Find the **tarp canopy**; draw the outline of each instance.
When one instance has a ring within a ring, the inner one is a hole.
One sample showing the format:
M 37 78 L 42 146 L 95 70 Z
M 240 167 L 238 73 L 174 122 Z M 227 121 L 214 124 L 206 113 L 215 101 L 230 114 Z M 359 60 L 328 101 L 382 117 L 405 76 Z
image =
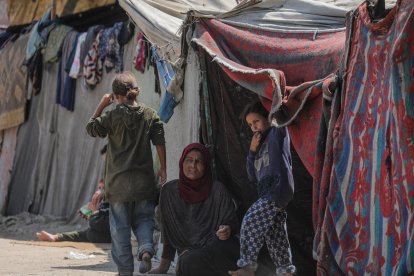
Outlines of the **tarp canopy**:
M 176 0 L 172 1 L 164 0 L 119 0 L 120 6 L 128 13 L 131 18 L 142 30 L 145 34 L 147 38 L 153 45 L 157 46 L 162 57 L 172 61 L 173 62 L 177 60 L 181 52 L 181 34 L 180 29 L 188 11 L 195 10 L 207 16 L 212 16 L 232 9 L 237 4 L 236 0 L 228 0 L 224 1 L 218 0 Z
M 228 23 L 253 27 L 268 28 L 276 29 L 281 28 L 285 30 L 290 29 L 296 29 L 300 30 L 309 29 L 330 29 L 344 27 L 345 15 L 348 9 L 343 8 L 317 1 L 301 0 L 264 0 L 257 3 L 252 1 L 244 5 L 240 5 L 228 12 L 218 16 L 219 19 L 227 19 Z
M 202 102 L 209 102 L 210 114 L 202 114 L 202 126 L 211 123 L 211 139 L 203 140 L 214 147 L 216 169 L 218 176 L 240 202 L 239 211 L 245 211 L 257 197 L 254 186 L 249 184 L 244 168 L 251 132 L 243 124 L 240 116 L 245 105 L 260 98 L 267 107 L 275 111 L 282 106 L 283 97 L 291 93 L 315 87 L 309 95 L 310 104 L 305 107 L 297 107 L 296 111 L 301 110 L 304 117 L 289 128 L 299 158 L 294 149 L 292 153 L 295 187 L 295 197 L 287 208 L 289 236 L 293 259 L 298 268 L 298 274 L 305 275 L 315 270 L 312 255 L 313 228 L 311 218 L 312 178 L 303 165 L 313 174 L 313 161 L 317 130 L 311 123 L 319 123 L 321 100 L 322 79 L 336 71 L 340 64 L 345 42 L 345 21 L 346 9 L 311 1 L 297 1 L 265 1 L 255 4 L 241 5 L 229 12 L 213 18 L 207 18 L 197 13 L 192 14 L 197 17 L 193 33 L 187 35 L 205 57 L 206 86 L 208 86 L 208 96 L 203 95 Z M 292 122 L 286 119 L 281 125 L 285 125 Z M 206 126 L 203 133 L 209 133 Z
M 200 19 L 193 34 L 193 41 L 204 49 L 221 67 L 226 74 L 241 86 L 259 95 L 264 103 L 272 113 L 277 112 L 282 105 L 282 98 L 288 95 L 294 86 L 302 85 L 300 89 L 308 89 L 319 84 L 319 80 L 324 78 L 338 69 L 343 53 L 345 38 L 345 30 L 344 25 L 346 13 L 345 9 L 314 1 L 300 0 L 290 0 L 288 1 L 265 1 L 246 7 L 239 7 L 217 19 Z M 310 96 L 316 99 L 305 107 L 306 118 L 297 121 L 290 129 L 293 143 L 308 171 L 313 175 L 313 154 L 316 148 L 317 130 L 317 123 L 320 117 L 321 91 Z M 296 106 L 297 113 L 304 106 Z M 311 18 L 313 19 L 300 21 L 299 18 Z M 300 137 L 307 137 L 306 141 Z M 283 124 L 292 122 L 288 120 Z M 247 20 L 251 16 L 253 20 Z M 305 85 L 301 84 L 311 82 Z
M 52 0 L 39 0 L 35 1 L 29 0 L 0 0 L 0 27 L 5 28 L 12 26 L 32 23 L 30 22 L 40 19 L 42 16 L 52 4 Z M 56 14 L 59 16 L 63 16 L 84 11 L 95 8 L 116 3 L 116 0 L 84 0 L 80 1 L 68 0 L 56 0 Z

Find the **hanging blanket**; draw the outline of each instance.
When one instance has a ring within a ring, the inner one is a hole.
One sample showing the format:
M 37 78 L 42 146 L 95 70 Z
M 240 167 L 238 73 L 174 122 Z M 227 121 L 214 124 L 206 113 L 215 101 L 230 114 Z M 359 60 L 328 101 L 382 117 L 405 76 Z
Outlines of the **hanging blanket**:
M 414 0 L 401 0 L 379 23 L 371 23 L 365 3 L 358 7 L 350 24 L 351 35 L 347 45 L 349 53 L 344 76 L 344 82 L 340 105 L 341 111 L 336 121 L 329 125 L 336 125 L 329 139 L 333 140 L 332 160 L 325 163 L 332 167 L 331 171 L 324 168 L 322 178 L 330 183 L 326 199 L 326 206 L 322 211 L 325 217 L 319 217 L 320 224 L 318 230 L 320 234 L 315 241 L 318 248 L 319 274 L 336 275 L 341 272 L 347 275 L 413 275 L 414 268 L 414 121 Z
M 26 73 L 24 70 L 23 64 L 25 56 L 26 47 L 29 35 L 22 35 L 13 43 L 8 43 L 0 52 L 0 64 L 8 66 L 2 66 L 0 72 L 0 130 L 1 130 L 17 126 L 24 122 L 25 115 L 26 93 L 25 85 Z
M 193 41 L 206 50 L 221 67 L 228 76 L 240 85 L 258 94 L 261 98 L 264 105 L 274 114 L 282 107 L 282 98 L 294 90 L 296 95 L 301 95 L 302 100 L 307 98 L 308 102 L 306 106 L 303 105 L 304 101 L 294 106 L 295 111 L 288 111 L 292 115 L 297 115 L 300 109 L 302 112 L 292 124 L 294 117 L 290 116 L 283 124 L 277 122 L 277 126 L 289 123 L 289 131 L 293 143 L 301 159 L 309 172 L 313 175 L 313 166 L 321 107 L 322 84 L 319 80 L 324 78 L 338 69 L 342 54 L 345 37 L 345 29 L 311 31 L 307 30 L 295 31 L 274 30 L 258 27 L 252 28 L 240 26 L 236 27 L 214 19 L 201 19 L 195 30 Z M 297 88 L 292 86 L 303 84 Z

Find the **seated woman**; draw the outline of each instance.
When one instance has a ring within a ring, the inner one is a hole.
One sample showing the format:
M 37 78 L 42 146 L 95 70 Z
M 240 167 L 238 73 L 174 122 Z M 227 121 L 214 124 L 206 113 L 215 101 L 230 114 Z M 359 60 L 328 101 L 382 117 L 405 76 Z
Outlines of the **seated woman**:
M 228 271 L 237 268 L 236 262 L 239 256 L 239 241 L 234 235 L 239 231 L 239 225 L 232 198 L 222 183 L 212 180 L 212 174 L 210 168 L 210 155 L 208 149 L 201 144 L 195 143 L 187 146 L 183 152 L 179 164 L 179 179 L 168 182 L 162 187 L 160 197 L 161 227 L 164 246 L 160 266 L 148 272 L 150 274 L 166 273 L 177 250 L 178 256 L 177 275 L 189 276 L 196 275 L 228 275 Z

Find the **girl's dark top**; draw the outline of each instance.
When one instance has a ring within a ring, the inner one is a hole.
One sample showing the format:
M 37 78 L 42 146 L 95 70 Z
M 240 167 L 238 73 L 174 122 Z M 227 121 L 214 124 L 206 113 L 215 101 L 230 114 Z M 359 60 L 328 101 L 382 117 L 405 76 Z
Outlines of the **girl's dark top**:
M 260 198 L 266 198 L 276 202 L 277 206 L 281 208 L 285 208 L 293 196 L 294 190 L 294 183 L 292 171 L 292 162 L 290 150 L 290 137 L 285 127 L 279 128 L 271 127 L 263 135 L 261 144 L 259 150 L 255 153 L 250 151 L 247 157 L 247 172 L 250 181 L 256 183 L 258 194 Z

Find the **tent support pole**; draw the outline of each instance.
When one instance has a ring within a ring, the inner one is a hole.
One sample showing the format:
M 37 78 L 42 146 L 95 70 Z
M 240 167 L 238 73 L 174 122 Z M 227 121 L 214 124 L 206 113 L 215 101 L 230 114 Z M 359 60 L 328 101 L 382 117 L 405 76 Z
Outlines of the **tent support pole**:
M 212 124 L 210 107 L 210 103 L 208 87 L 207 81 L 206 60 L 204 51 L 200 49 L 199 54 L 200 66 L 202 77 L 202 85 L 201 89 L 202 101 L 204 112 L 206 124 L 207 137 L 207 143 L 206 145 L 210 152 L 211 156 L 212 163 L 211 164 L 213 179 L 217 179 L 216 176 L 215 148 L 213 141 Z
M 51 18 L 52 20 L 56 19 L 56 0 L 52 0 L 51 7 L 52 5 L 51 12 Z

